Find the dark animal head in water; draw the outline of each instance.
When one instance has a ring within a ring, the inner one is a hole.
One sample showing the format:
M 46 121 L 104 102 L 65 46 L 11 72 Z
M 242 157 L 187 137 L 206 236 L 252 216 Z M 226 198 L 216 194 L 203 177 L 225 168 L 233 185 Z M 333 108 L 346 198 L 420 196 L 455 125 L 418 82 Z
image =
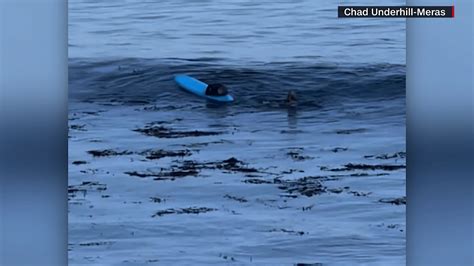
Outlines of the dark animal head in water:
M 288 93 L 287 98 L 287 103 L 292 103 L 297 101 L 296 94 L 294 91 L 290 90 Z
M 228 94 L 227 88 L 224 85 L 220 84 L 209 84 L 206 89 L 206 95 L 213 96 L 223 96 Z

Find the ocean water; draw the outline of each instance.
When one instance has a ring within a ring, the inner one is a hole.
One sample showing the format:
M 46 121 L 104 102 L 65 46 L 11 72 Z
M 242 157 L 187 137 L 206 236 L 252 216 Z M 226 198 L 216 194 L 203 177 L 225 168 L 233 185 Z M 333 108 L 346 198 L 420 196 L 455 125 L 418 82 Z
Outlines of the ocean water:
M 123 0 L 103 1 L 80 0 L 70 0 L 69 5 L 69 57 L 74 58 L 102 58 L 106 57 L 159 59 L 170 58 L 194 59 L 201 58 L 222 59 L 222 63 L 230 63 L 236 61 L 245 66 L 254 62 L 299 61 L 341 63 L 388 63 L 405 64 L 405 19 L 337 19 L 337 8 L 338 4 L 351 5 L 404 5 L 406 1 L 392 0 L 378 1 L 294 0 L 279 1 L 217 0 L 198 1 L 176 0 L 152 1 Z
M 69 8 L 69 264 L 74 265 L 294 265 L 302 262 L 311 265 L 405 265 L 405 19 L 337 19 L 337 1 L 141 1 L 123 0 L 102 2 L 86 0 L 70 0 Z M 174 85 L 173 76 L 177 74 L 188 74 L 207 82 L 225 84 L 236 100 L 233 104 L 217 105 L 185 92 Z M 344 5 L 357 4 L 404 5 L 403 1 L 344 1 Z M 295 91 L 298 101 L 289 105 L 284 101 L 289 90 Z

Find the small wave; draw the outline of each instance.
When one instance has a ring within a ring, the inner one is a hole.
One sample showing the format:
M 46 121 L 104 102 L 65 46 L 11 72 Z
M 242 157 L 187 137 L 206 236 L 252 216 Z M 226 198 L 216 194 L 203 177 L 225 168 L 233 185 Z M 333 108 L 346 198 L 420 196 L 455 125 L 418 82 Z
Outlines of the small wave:
M 113 102 L 130 105 L 169 103 L 182 103 L 185 96 L 191 103 L 203 101 L 179 89 L 173 81 L 174 74 L 187 74 L 209 83 L 221 83 L 227 86 L 236 99 L 235 105 L 249 108 L 276 107 L 281 105 L 289 90 L 295 91 L 298 97 L 298 108 L 317 108 L 335 105 L 350 101 L 379 101 L 405 97 L 405 66 L 393 64 L 354 65 L 328 64 L 312 64 L 297 62 L 253 63 L 245 66 L 225 63 L 216 58 L 182 59 L 178 58 L 154 59 L 128 58 L 124 59 L 71 59 L 69 63 L 69 75 L 70 97 L 77 100 L 105 103 Z

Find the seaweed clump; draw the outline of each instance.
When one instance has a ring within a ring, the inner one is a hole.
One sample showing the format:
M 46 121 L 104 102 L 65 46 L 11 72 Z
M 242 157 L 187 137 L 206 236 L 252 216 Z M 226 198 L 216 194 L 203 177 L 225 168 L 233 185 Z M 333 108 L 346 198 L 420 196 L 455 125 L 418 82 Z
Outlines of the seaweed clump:
M 161 125 L 160 126 L 154 125 L 148 125 L 143 128 L 134 129 L 133 131 L 139 132 L 145 135 L 160 138 L 174 138 L 193 137 L 208 136 L 212 136 L 222 134 L 222 132 L 212 131 L 202 131 L 198 130 L 188 131 L 184 131 L 174 130 L 170 128 L 165 127 Z

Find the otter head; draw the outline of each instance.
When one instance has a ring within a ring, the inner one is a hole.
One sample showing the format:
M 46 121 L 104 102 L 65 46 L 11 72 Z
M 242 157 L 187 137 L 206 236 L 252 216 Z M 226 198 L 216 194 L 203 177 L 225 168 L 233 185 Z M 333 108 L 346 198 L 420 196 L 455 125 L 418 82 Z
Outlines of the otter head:
M 295 102 L 297 101 L 296 94 L 293 90 L 290 90 L 288 93 L 287 98 L 287 102 L 290 103 Z

